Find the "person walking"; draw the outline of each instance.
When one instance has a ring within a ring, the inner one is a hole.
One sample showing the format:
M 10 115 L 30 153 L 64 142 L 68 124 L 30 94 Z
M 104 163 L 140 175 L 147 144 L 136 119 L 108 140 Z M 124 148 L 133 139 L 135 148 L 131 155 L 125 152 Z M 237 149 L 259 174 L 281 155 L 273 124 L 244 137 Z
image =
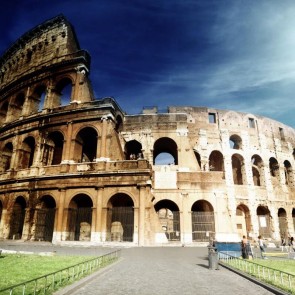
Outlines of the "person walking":
M 259 235 L 258 238 L 258 243 L 261 253 L 261 258 L 263 259 L 267 259 L 267 257 L 265 257 L 265 248 L 261 235 Z
M 247 244 L 248 246 L 248 241 L 245 235 L 243 235 L 243 238 L 241 242 L 241 250 L 243 259 L 247 259 L 249 258 L 248 249 Z

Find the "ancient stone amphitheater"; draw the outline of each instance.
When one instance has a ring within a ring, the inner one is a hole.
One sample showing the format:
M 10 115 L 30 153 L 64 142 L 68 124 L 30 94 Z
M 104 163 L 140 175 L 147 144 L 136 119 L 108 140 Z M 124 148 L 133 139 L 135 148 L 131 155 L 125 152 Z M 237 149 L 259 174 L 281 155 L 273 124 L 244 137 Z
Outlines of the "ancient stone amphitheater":
M 51 241 L 55 243 L 83 243 L 96 244 L 126 242 L 141 246 L 171 244 L 193 245 L 202 242 L 207 242 L 217 234 L 247 236 L 251 239 L 256 239 L 258 235 L 277 241 L 288 235 L 294 235 L 295 215 L 295 179 L 294 175 L 295 157 L 295 130 L 279 122 L 257 115 L 199 107 L 169 107 L 166 113 L 159 113 L 156 107 L 144 108 L 141 114 L 126 114 L 112 97 L 95 100 L 89 78 L 90 55 L 80 48 L 73 27 L 62 14 L 43 23 L 24 34 L 0 58 L 0 147 L 1 154 L 0 177 L 0 238 L 43 241 Z

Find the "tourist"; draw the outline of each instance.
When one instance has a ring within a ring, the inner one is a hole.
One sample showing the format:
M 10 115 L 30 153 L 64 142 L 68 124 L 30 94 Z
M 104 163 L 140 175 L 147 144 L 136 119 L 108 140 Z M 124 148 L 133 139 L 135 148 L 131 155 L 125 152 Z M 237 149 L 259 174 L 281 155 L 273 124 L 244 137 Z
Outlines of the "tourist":
M 268 259 L 266 258 L 264 252 L 265 254 L 265 248 L 261 235 L 259 235 L 258 238 L 258 243 L 261 253 L 261 258 L 264 259 Z
M 248 249 L 248 241 L 245 235 L 243 235 L 243 238 L 241 244 L 242 251 L 242 255 L 243 259 L 247 259 L 249 258 Z

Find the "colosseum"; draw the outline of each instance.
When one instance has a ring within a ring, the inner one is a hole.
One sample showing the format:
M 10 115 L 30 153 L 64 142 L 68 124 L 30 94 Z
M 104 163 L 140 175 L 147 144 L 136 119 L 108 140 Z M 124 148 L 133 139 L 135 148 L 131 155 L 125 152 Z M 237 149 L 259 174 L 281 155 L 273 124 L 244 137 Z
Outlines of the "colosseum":
M 0 154 L 1 158 L 0 175 L 0 239 L 47 241 L 57 244 L 82 243 L 99 245 L 123 242 L 138 246 L 161 245 L 194 245 L 206 243 L 217 235 L 247 235 L 249 239 L 255 240 L 259 234 L 272 241 L 279 241 L 283 237 L 295 234 L 295 129 L 265 117 L 233 111 L 190 106 L 168 107 L 165 113 L 159 112 L 157 107 L 143 108 L 141 114 L 127 114 L 111 96 L 96 100 L 90 81 L 90 55 L 80 47 L 73 27 L 62 14 L 39 25 L 23 35 L 5 51 L 0 60 Z

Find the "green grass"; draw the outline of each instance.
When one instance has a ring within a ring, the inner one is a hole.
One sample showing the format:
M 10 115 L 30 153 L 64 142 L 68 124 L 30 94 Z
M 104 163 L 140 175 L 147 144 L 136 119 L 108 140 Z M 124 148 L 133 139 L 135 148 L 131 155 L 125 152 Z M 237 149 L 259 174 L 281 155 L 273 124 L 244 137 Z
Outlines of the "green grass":
M 98 257 L 90 256 L 45 256 L 33 255 L 8 254 L 0 256 L 0 290 L 6 289 L 19 284 L 21 285 L 13 288 L 13 295 L 24 294 L 29 295 L 36 294 L 51 294 L 55 291 L 82 278 L 103 267 L 113 262 L 118 259 L 118 255 L 106 255 Z M 0 294 L 9 294 L 9 291 L 2 291 Z M 33 282 L 27 282 L 31 280 Z
M 286 260 L 272 260 L 269 256 L 269 259 L 267 260 L 259 259 L 255 259 L 254 262 L 259 264 L 265 266 L 282 271 L 288 273 L 295 275 L 295 260 L 290 260 L 292 259 Z
M 238 269 L 260 280 L 270 284 L 286 291 L 291 294 L 295 294 L 295 260 L 291 259 L 283 259 L 273 258 L 269 255 L 268 259 L 256 259 L 252 260 L 236 259 L 232 259 L 228 260 L 228 264 L 234 268 Z M 287 275 L 289 274 L 294 276 Z
M 9 255 L 0 255 L 0 290 L 10 286 L 29 280 L 33 279 L 37 277 L 57 271 L 90 259 L 95 257 L 83 256 L 51 256 L 29 255 L 7 254 Z

